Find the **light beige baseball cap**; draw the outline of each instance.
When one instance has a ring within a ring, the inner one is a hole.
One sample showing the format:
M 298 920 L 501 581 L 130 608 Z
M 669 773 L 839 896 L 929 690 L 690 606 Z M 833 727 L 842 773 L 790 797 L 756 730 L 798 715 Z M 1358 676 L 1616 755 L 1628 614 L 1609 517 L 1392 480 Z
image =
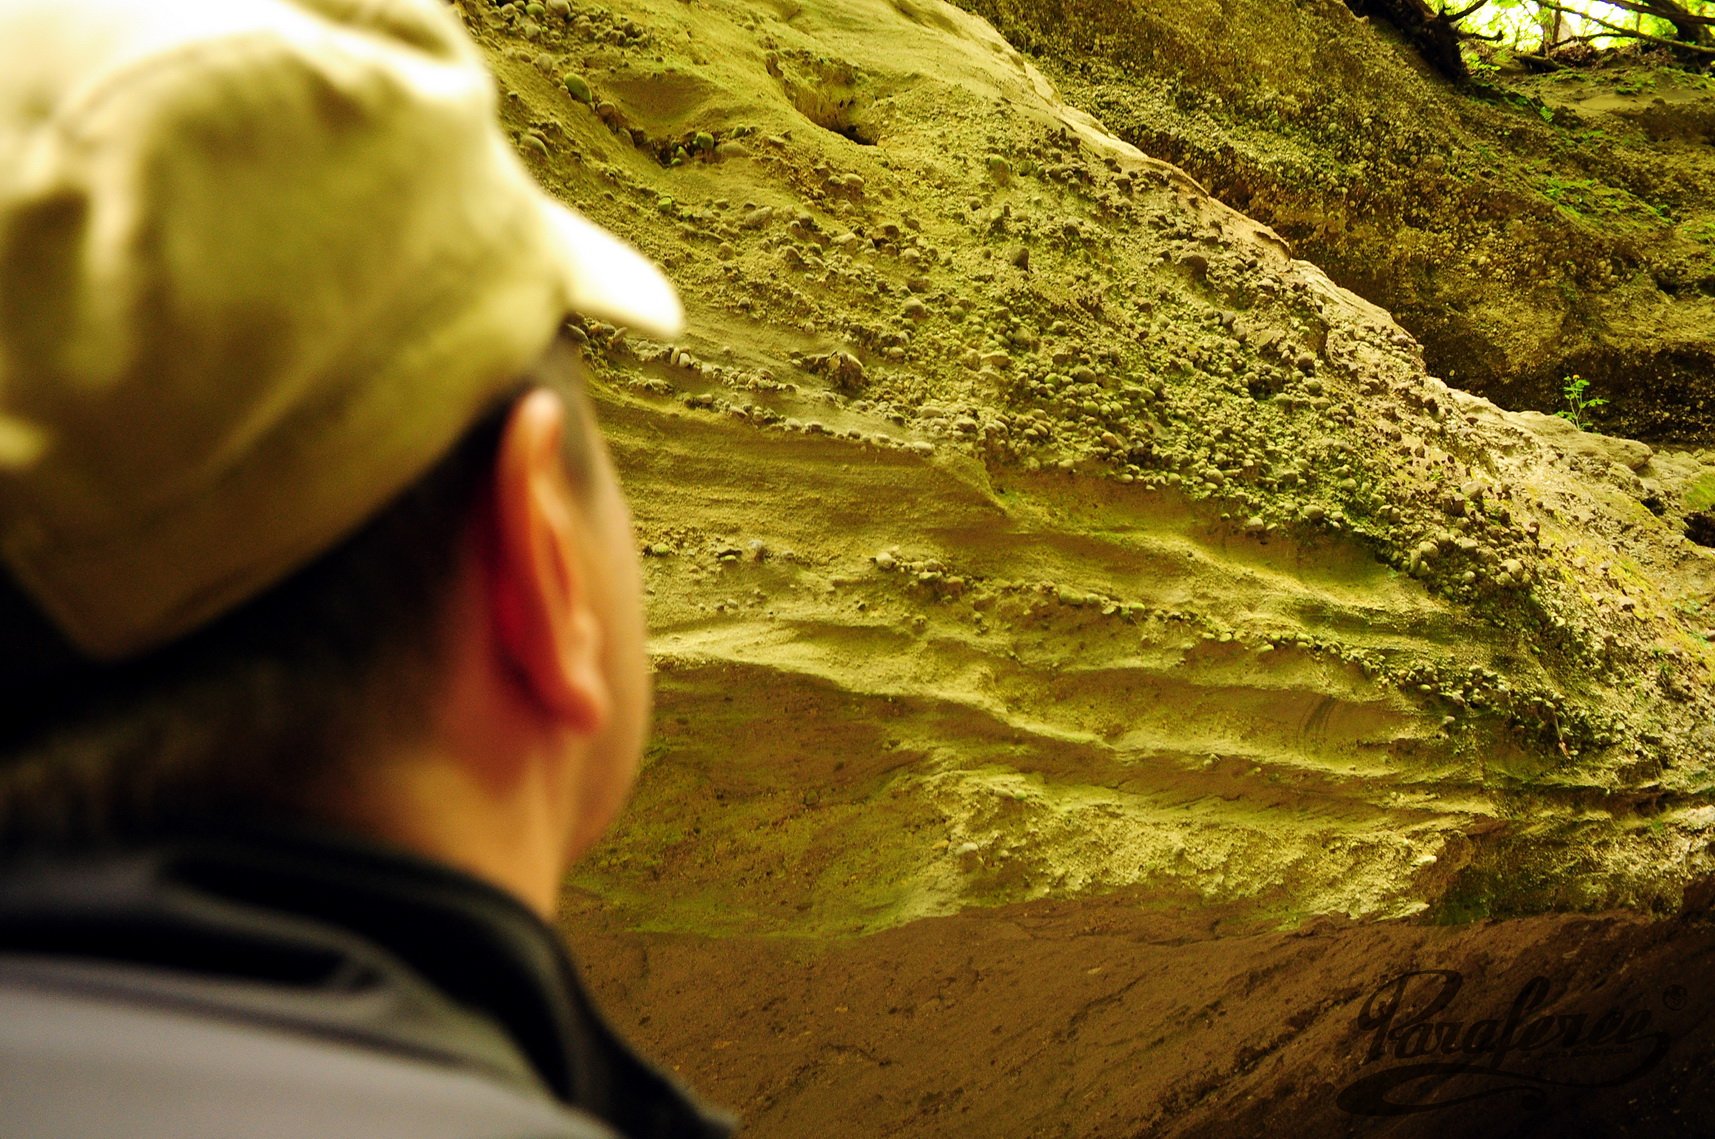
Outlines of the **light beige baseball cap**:
M 636 251 L 541 192 L 497 125 L 495 84 L 446 0 L 0 0 L 0 556 L 21 587 L 80 649 L 98 659 L 122 659 L 174 639 L 264 590 L 347 535 L 430 466 L 545 347 L 568 313 L 585 313 L 669 339 L 682 329 L 682 308 L 669 282 Z

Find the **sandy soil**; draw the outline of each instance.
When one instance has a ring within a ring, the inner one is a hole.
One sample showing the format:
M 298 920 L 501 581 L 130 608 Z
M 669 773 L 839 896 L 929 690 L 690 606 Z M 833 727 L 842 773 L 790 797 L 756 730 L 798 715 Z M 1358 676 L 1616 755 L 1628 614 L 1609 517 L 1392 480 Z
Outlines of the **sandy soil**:
M 632 810 L 574 877 L 572 927 L 602 992 L 693 1080 L 773 1134 L 1124 1134 L 1313 1120 L 1339 1134 L 1338 1090 L 1367 1074 L 1355 1018 L 1367 997 L 1405 969 L 1453 969 L 1470 978 L 1456 1006 L 1478 1021 L 1541 972 L 1566 1015 L 1607 1001 L 1597 986 L 1630 953 L 1649 960 L 1623 998 L 1668 1025 L 1677 1049 L 1629 1087 L 1669 1119 L 1712 991 L 1696 979 L 1704 927 L 1644 920 L 1677 911 L 1711 869 L 1715 557 L 1682 533 L 1715 476 L 1698 455 L 1587 433 L 1545 415 L 1502 411 L 1431 376 L 1411 335 L 1175 167 L 1141 153 L 1074 106 L 986 23 L 939 0 L 651 0 L 506 9 L 460 0 L 500 76 L 504 121 L 543 182 L 665 263 L 687 297 L 692 330 L 678 346 L 584 324 L 602 418 L 632 499 L 648 576 L 657 730 Z M 1543 1043 L 1519 1079 L 1598 1079 Z M 1585 1091 L 1552 1089 L 1545 1112 L 1585 1111 Z M 1450 1124 L 1437 1112 L 1400 1118 L 1398 1135 Z

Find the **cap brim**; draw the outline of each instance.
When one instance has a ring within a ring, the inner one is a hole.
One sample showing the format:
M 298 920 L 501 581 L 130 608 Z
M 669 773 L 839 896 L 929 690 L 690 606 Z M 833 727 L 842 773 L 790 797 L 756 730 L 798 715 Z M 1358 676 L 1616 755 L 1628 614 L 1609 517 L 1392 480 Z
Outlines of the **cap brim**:
M 684 310 L 674 287 L 653 263 L 625 242 L 560 204 L 546 201 L 545 211 L 560 248 L 561 258 L 567 270 L 567 287 L 571 311 L 631 327 L 663 339 L 674 339 L 684 332 Z

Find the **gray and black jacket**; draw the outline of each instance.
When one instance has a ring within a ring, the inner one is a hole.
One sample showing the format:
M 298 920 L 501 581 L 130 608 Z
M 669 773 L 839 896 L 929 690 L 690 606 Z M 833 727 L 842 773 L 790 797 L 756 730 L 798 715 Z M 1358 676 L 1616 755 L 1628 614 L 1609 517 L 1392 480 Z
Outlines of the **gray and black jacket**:
M 13 860 L 0 866 L 0 1134 L 7 1139 L 343 1139 L 720 1139 L 733 1129 L 636 1056 L 603 1022 L 582 990 L 557 935 L 511 896 L 448 868 L 320 834 L 280 830 L 222 836 L 209 832 L 129 849 Z

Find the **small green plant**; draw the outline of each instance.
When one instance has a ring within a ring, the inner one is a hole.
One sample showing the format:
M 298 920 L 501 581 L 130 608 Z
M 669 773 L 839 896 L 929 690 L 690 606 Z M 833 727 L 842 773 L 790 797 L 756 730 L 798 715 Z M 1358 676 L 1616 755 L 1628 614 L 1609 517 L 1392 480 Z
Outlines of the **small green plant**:
M 1589 381 L 1576 373 L 1564 377 L 1562 392 L 1566 407 L 1555 412 L 1556 416 L 1566 419 L 1580 430 L 1589 430 L 1590 425 L 1585 413 L 1594 408 L 1608 404 L 1605 398 L 1587 396 Z

